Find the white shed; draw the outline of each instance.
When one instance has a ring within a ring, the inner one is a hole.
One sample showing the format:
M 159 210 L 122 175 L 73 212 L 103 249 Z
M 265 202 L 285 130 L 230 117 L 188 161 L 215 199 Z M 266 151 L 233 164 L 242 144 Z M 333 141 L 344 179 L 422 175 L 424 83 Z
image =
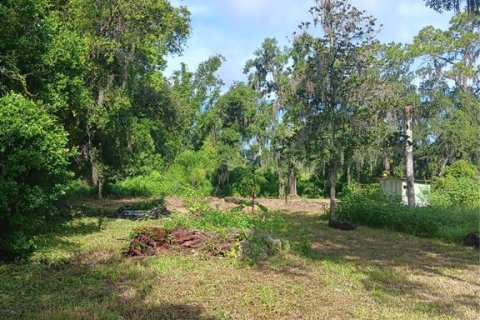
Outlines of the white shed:
M 401 198 L 403 203 L 407 205 L 407 197 L 406 192 L 407 186 L 406 179 L 387 177 L 389 178 L 381 178 L 380 183 L 382 191 L 386 193 L 396 197 Z M 430 184 L 425 182 L 421 183 L 416 181 L 414 185 L 415 192 L 416 206 L 424 206 L 428 205 L 428 197 L 430 193 Z

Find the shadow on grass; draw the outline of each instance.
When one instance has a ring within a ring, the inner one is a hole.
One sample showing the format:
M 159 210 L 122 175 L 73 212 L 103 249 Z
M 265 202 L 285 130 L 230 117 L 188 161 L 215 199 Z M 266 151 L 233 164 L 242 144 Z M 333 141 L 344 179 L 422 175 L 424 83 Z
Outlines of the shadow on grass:
M 282 232 L 282 237 L 289 240 L 291 244 L 291 253 L 311 261 L 321 261 L 338 269 L 339 274 L 344 270 L 354 273 L 359 272 L 363 275 L 360 283 L 373 296 L 386 303 L 399 296 L 410 297 L 418 302 L 428 297 L 424 303 L 412 304 L 411 308 L 419 310 L 433 316 L 448 315 L 460 318 L 464 316 L 462 308 L 479 311 L 480 307 L 478 296 L 452 293 L 448 299 L 439 299 L 430 281 L 441 282 L 447 287 L 460 285 L 470 289 L 473 294 L 480 285 L 480 281 L 474 275 L 478 270 L 480 259 L 477 251 L 457 245 L 384 230 L 361 227 L 353 231 L 342 231 L 330 228 L 321 216 L 298 213 L 292 214 L 282 214 L 285 221 L 285 228 Z M 305 276 L 309 274 L 300 266 L 293 265 L 275 269 L 288 276 Z M 450 274 L 452 269 L 468 269 L 469 275 L 458 273 L 454 275 Z M 354 281 L 347 277 L 343 281 Z M 423 279 L 410 276 L 415 275 Z
M 325 220 L 318 216 L 297 213 L 284 215 L 286 229 L 282 231 L 282 237 L 289 240 L 292 244 L 292 249 L 295 254 L 312 260 L 327 259 L 337 261 L 341 260 L 358 264 L 368 264 L 383 267 L 407 266 L 411 268 L 439 275 L 443 275 L 439 270 L 443 267 L 477 267 L 479 263 L 478 251 L 457 245 L 434 240 L 426 239 L 391 231 L 361 227 L 353 231 L 343 231 L 329 228 Z
M 204 308 L 200 305 L 185 303 L 173 303 L 167 298 L 152 301 L 149 297 L 158 280 L 152 271 L 146 271 L 141 267 L 147 260 L 126 259 L 116 254 L 96 260 L 90 256 L 78 256 L 65 263 L 47 266 L 42 264 L 20 264 L 0 265 L 0 279 L 3 283 L 0 287 L 0 319 L 158 319 L 216 319 L 204 315 Z

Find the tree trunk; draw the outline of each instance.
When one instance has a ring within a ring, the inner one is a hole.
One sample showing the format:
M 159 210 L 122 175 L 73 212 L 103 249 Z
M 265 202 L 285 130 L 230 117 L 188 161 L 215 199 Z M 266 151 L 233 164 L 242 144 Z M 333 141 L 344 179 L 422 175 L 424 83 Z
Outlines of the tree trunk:
M 413 108 L 410 104 L 405 107 L 405 131 L 406 141 L 405 150 L 406 166 L 406 170 L 407 190 L 406 190 L 408 206 L 412 207 L 415 206 L 415 201 L 414 178 L 413 153 Z
M 255 170 L 254 172 L 253 181 L 252 197 L 251 206 L 251 210 L 253 214 L 255 208 L 256 190 L 256 183 L 257 185 Z M 265 215 L 264 216 L 265 218 Z
M 346 174 L 347 180 L 347 184 L 351 184 L 351 163 L 349 162 L 347 166 Z
M 283 198 L 285 195 L 285 185 L 284 180 L 279 174 L 279 191 L 278 189 L 279 194 L 279 198 Z
M 97 188 L 98 192 L 97 195 L 98 199 L 103 199 L 103 183 L 102 179 L 99 179 L 97 184 Z
M 330 201 L 330 219 L 336 220 L 336 169 L 337 171 L 335 158 L 332 154 L 330 157 L 331 158 L 329 168 L 329 175 L 330 189 L 329 193 Z
M 439 176 L 444 176 L 447 164 L 448 164 L 448 158 L 445 158 L 442 162 L 441 168 L 440 169 Z
M 335 124 L 332 118 L 329 125 L 330 133 L 329 146 L 330 150 L 329 163 L 329 175 L 330 189 L 329 193 L 330 201 L 330 220 L 337 220 L 336 213 L 336 188 L 337 162 L 336 164 L 337 156 L 337 152 L 338 150 L 336 146 L 335 135 Z
M 91 176 L 92 182 L 96 189 L 98 199 L 102 199 L 103 197 L 103 173 L 101 167 L 101 166 L 97 161 L 96 156 L 94 153 L 91 157 L 92 174 Z
M 388 177 L 391 175 L 391 171 L 390 162 L 389 156 L 387 150 L 384 150 L 383 153 L 383 159 L 384 171 L 384 175 Z
M 289 175 L 289 195 L 292 197 L 296 197 L 298 196 L 297 191 L 297 179 L 295 173 L 293 169 L 291 169 Z
M 282 172 L 280 164 L 280 158 L 277 154 L 277 166 L 276 171 L 277 169 L 278 183 L 278 195 L 279 199 L 284 198 L 285 194 L 285 183 L 282 174 Z

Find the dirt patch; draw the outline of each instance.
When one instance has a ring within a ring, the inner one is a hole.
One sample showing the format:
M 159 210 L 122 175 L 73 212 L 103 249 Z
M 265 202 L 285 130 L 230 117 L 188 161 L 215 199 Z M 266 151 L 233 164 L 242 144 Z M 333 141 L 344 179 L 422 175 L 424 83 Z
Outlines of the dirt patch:
M 289 213 L 297 213 L 320 214 L 327 213 L 329 204 L 328 199 L 305 199 L 301 198 L 293 199 L 289 199 L 286 203 L 284 199 L 277 199 L 257 198 L 256 203 L 261 205 L 272 211 L 283 211 Z M 119 207 L 123 207 L 135 205 L 150 200 L 149 198 L 113 199 L 106 198 L 101 200 L 88 198 L 75 200 L 70 203 L 73 206 L 81 208 L 89 208 L 93 210 L 106 212 L 107 213 L 116 214 Z M 243 204 L 238 204 L 240 199 L 242 203 L 250 203 L 252 200 L 233 197 L 226 198 L 206 197 L 201 199 L 212 208 L 227 211 L 237 207 Z M 175 196 L 166 196 L 164 206 L 169 212 L 187 213 L 189 206 L 188 201 L 184 201 L 181 197 Z
M 286 203 L 284 199 L 277 199 L 257 198 L 255 202 L 265 207 L 269 210 L 276 211 L 284 211 L 290 213 L 298 213 L 321 214 L 327 213 L 329 204 L 329 199 L 304 199 L 300 198 L 296 199 L 289 199 Z M 252 200 L 233 197 L 220 198 L 212 197 L 205 197 L 203 200 L 212 208 L 227 211 L 250 202 Z M 174 196 L 165 197 L 165 207 L 172 211 L 176 211 L 182 213 L 188 212 L 188 205 L 181 198 Z
M 241 240 L 238 232 L 233 232 L 229 237 L 225 238 L 213 232 L 204 232 L 180 228 L 171 231 L 163 228 L 154 227 L 142 230 L 132 238 L 125 256 L 135 256 L 154 255 L 165 251 L 174 250 L 180 250 L 187 253 L 193 253 L 199 251 L 203 251 L 215 256 L 226 256 L 237 242 Z
M 188 211 L 187 206 L 183 200 L 179 197 L 175 196 L 169 196 L 165 198 L 165 204 L 164 204 L 167 209 L 171 211 L 175 211 L 181 213 L 187 213 Z
M 286 203 L 284 199 L 269 199 L 259 198 L 258 202 L 270 210 L 274 210 L 283 211 L 289 213 L 299 213 L 320 214 L 324 214 L 328 212 L 329 206 L 329 199 L 306 199 L 302 198 L 292 199 L 288 199 Z
M 132 206 L 149 200 L 149 198 L 141 197 L 136 198 L 129 198 L 119 199 L 105 198 L 101 199 L 91 198 L 82 198 L 72 199 L 68 201 L 68 206 L 80 209 L 88 209 L 91 211 L 104 212 L 110 214 L 116 214 L 118 209 L 121 207 Z

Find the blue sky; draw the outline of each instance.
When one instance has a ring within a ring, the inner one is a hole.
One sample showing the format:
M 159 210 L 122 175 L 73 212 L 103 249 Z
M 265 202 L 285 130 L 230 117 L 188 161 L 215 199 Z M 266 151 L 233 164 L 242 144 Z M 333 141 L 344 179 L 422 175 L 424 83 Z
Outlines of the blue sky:
M 289 39 L 301 21 L 309 20 L 308 9 L 314 4 L 314 0 L 171 0 L 174 5 L 182 4 L 188 7 L 191 13 L 192 27 L 192 33 L 182 56 L 178 57 L 170 57 L 166 75 L 179 68 L 180 62 L 185 62 L 191 70 L 195 70 L 198 64 L 212 55 L 222 54 L 227 60 L 219 72 L 219 76 L 225 81 L 227 88 L 235 81 L 241 81 L 246 79 L 242 73 L 245 62 L 250 58 L 266 37 L 275 37 L 281 45 L 288 45 Z M 383 27 L 378 39 L 384 42 L 410 42 L 420 29 L 427 25 L 431 25 L 443 29 L 447 28 L 451 13 L 440 14 L 426 7 L 423 0 L 350 0 L 353 5 L 376 17 Z

